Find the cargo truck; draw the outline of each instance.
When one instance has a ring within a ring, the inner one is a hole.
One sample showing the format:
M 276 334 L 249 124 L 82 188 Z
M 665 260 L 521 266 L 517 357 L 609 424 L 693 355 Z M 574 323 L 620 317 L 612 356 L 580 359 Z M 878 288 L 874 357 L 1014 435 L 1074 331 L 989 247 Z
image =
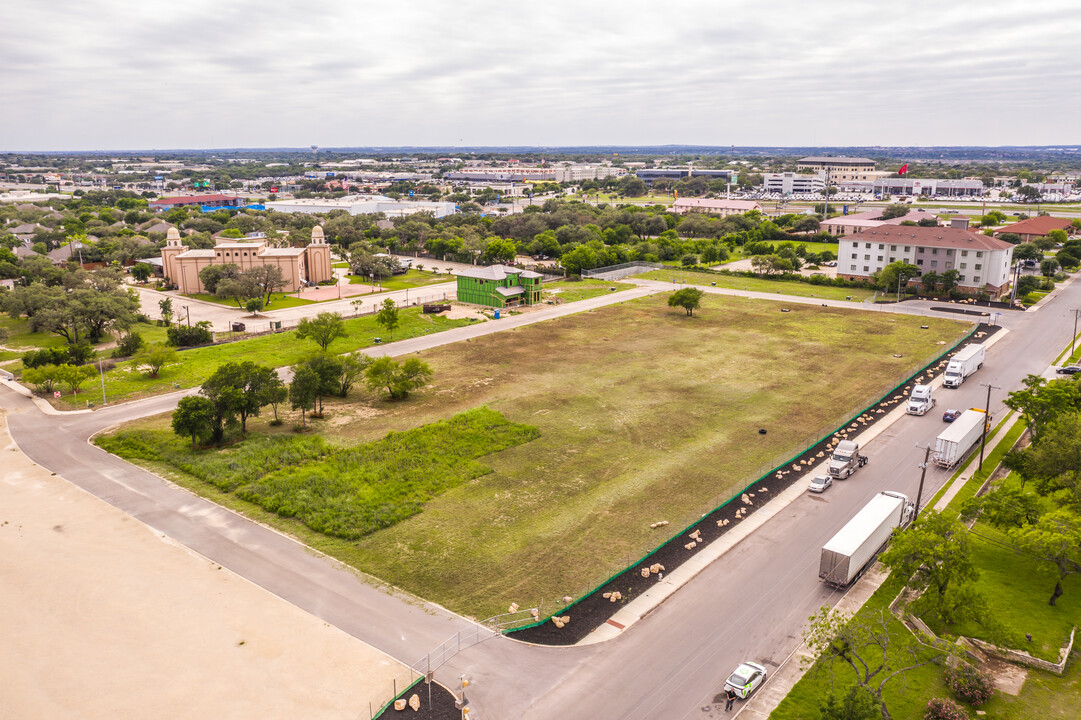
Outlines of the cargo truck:
M 846 479 L 859 468 L 864 466 L 868 460 L 866 456 L 859 454 L 859 445 L 853 441 L 845 440 L 838 443 L 831 456 L 828 471 L 833 478 Z
M 888 541 L 894 529 L 906 527 L 912 519 L 914 508 L 906 495 L 895 492 L 882 492 L 877 495 L 846 524 L 822 549 L 819 574 L 821 580 L 832 587 L 845 588 L 861 575 Z
M 971 375 L 983 366 L 985 355 L 985 346 L 981 344 L 970 344 L 955 354 L 948 363 L 944 375 L 944 386 L 950 388 L 957 388 Z
M 936 440 L 933 460 L 936 465 L 948 469 L 954 467 L 968 452 L 980 438 L 988 421 L 987 415 L 982 410 L 974 409 L 968 409 L 950 424 L 948 428 L 941 433 Z
M 907 414 L 922 416 L 929 410 L 935 406 L 936 402 L 932 394 L 932 386 L 928 384 L 918 384 L 913 387 L 906 410 Z

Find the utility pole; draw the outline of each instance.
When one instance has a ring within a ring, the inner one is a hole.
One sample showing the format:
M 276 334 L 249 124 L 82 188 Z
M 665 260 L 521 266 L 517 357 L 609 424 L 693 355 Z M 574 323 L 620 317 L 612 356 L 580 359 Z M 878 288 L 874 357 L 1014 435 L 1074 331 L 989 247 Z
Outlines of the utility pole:
M 1081 313 L 1081 309 L 1073 309 L 1074 315 L 1074 320 L 1073 333 L 1071 339 L 1071 347 L 1069 360 L 1072 360 L 1075 350 L 1075 342 L 1077 334 L 1077 329 L 1078 317 Z
M 913 515 L 913 522 L 918 517 L 926 473 L 927 468 L 932 447 L 929 442 L 925 449 L 925 457 L 923 463 L 920 465 L 921 469 L 921 476 L 917 494 L 916 502 Z M 919 447 L 918 442 L 916 447 Z
M 823 215 L 824 219 L 828 219 L 828 203 L 829 199 L 830 177 L 830 170 L 827 168 L 825 172 L 825 183 L 824 194 L 825 198 Z
M 985 415 L 981 440 L 980 458 L 979 463 L 978 470 L 982 470 L 982 465 L 984 457 L 984 453 L 988 428 L 990 421 L 989 405 L 991 392 L 992 389 L 1002 389 L 997 386 L 994 386 L 989 383 L 981 383 L 981 386 L 986 386 L 988 391 L 985 406 Z

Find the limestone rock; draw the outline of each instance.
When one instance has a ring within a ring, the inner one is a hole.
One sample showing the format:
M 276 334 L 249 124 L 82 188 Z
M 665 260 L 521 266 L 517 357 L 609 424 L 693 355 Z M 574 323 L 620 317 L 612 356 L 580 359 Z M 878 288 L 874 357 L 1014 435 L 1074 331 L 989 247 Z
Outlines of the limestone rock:
M 696 542 L 693 542 L 685 544 L 685 549 L 689 550 L 694 548 L 698 545 L 697 544 Z
M 512 603 L 509 607 L 508 612 L 510 613 L 514 613 L 518 611 L 520 606 L 516 603 Z
M 419 711 L 420 707 L 420 700 L 419 695 L 415 693 L 409 699 L 408 703 L 410 708 L 415 711 Z
M 402 711 L 406 708 L 407 704 L 407 700 L 405 698 L 401 698 L 394 701 L 394 711 Z
M 649 526 L 654 529 L 659 527 L 663 527 L 669 524 L 669 522 L 667 521 L 661 521 L 650 524 L 652 525 Z
M 641 568 L 640 573 L 643 578 L 647 578 L 650 576 L 651 572 L 649 568 L 648 567 L 645 567 Z
M 562 599 L 563 603 L 567 604 L 573 601 L 573 598 L 570 596 L 564 596 Z
M 611 592 L 607 592 L 602 595 L 602 597 L 605 599 L 610 599 L 612 595 L 612 593 Z

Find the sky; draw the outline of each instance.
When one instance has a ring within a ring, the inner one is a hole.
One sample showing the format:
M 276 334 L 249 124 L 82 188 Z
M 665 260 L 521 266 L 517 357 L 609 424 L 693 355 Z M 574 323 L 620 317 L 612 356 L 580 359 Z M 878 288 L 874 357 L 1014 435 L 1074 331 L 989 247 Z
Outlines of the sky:
M 668 1 L 548 0 L 533 3 L 462 0 L 255 2 L 247 0 L 51 0 L 44 2 L 4 2 L 0 14 L 0 151 L 129 150 L 254 147 L 659 145 L 692 144 L 725 146 L 1008 145 L 1081 144 L 1081 2 L 989 0 L 877 2 L 873 0 Z

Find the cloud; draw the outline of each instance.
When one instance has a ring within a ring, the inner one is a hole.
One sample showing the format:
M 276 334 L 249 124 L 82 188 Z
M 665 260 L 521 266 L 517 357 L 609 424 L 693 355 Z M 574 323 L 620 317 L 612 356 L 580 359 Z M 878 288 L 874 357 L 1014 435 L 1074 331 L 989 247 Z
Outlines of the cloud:
M 426 0 L 388 4 L 312 2 L 301 5 L 262 2 L 55 0 L 49 3 L 10 3 L 0 9 L 0 149 L 132 149 L 176 147 L 416 145 L 439 144 L 523 145 L 700 143 L 721 145 L 980 144 L 1039 144 L 1076 141 L 1070 119 L 1081 111 L 1073 30 L 1081 21 L 1081 6 L 969 0 L 947 4 L 917 0 L 898 5 L 841 0 L 826 4 L 779 0 L 769 3 L 693 0 L 677 3 L 550 0 L 542 4 Z

